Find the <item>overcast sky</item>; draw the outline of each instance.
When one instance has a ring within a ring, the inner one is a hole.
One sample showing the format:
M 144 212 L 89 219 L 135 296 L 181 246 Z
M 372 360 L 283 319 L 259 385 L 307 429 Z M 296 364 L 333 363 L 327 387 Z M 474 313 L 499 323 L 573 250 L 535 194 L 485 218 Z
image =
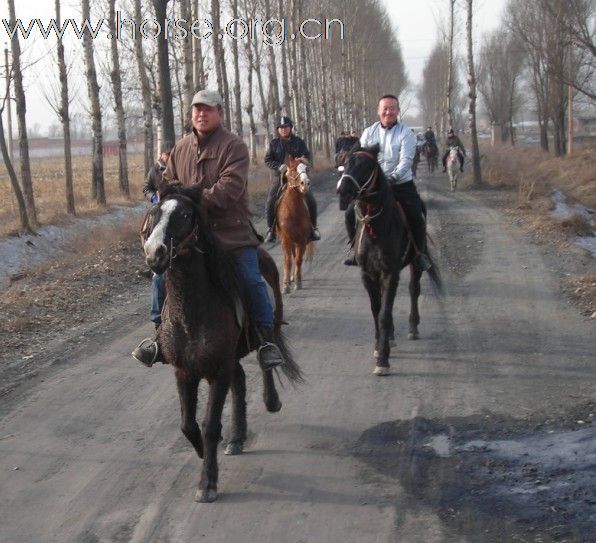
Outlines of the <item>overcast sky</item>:
M 436 42 L 438 34 L 438 22 L 446 17 L 448 0 L 381 0 L 385 5 L 398 34 L 409 79 L 414 86 L 420 83 L 424 64 Z M 27 102 L 27 124 L 32 129 L 37 123 L 41 132 L 45 133 L 47 125 L 57 123 L 57 116 L 49 109 L 42 90 L 48 90 L 50 82 L 55 82 L 55 65 L 42 61 L 38 64 L 28 68 L 25 73 L 25 79 Z M 498 26 L 503 8 L 507 0 L 475 0 L 475 41 L 479 41 L 482 34 Z M 16 0 L 17 15 L 27 24 L 30 19 L 37 17 L 45 21 L 54 16 L 53 9 L 54 2 L 47 0 Z M 44 51 L 53 50 L 54 40 L 45 41 L 38 35 L 35 39 L 21 40 L 21 46 L 25 53 L 25 58 L 29 60 L 42 57 Z M 78 103 L 72 105 L 80 111 L 87 99 L 83 71 L 79 68 L 78 73 L 71 73 L 73 80 L 79 79 Z M 65 0 L 61 18 L 71 17 L 80 19 L 80 0 Z M 465 16 L 463 0 L 458 0 L 459 47 L 463 55 L 464 49 Z M 8 45 L 4 27 L 0 25 L 0 43 L 3 49 Z M 0 0 L 0 19 L 8 16 L 6 0 Z M 411 98 L 407 107 L 412 114 L 416 112 L 415 100 Z M 81 47 L 77 42 L 77 49 L 81 51 Z

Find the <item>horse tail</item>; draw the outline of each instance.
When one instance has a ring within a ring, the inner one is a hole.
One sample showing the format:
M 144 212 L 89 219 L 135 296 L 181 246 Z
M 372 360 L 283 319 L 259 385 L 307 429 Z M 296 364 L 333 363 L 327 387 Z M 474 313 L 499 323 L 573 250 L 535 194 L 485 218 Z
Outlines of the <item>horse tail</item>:
M 314 257 L 315 251 L 315 245 L 312 241 L 307 244 L 304 256 L 304 260 L 310 263 L 312 262 Z
M 280 350 L 284 359 L 284 363 L 279 367 L 282 372 L 292 385 L 302 384 L 305 382 L 303 374 L 298 364 L 294 359 L 291 349 L 284 335 L 281 331 L 275 330 L 275 337 L 276 343 Z
M 442 296 L 444 295 L 444 291 L 442 279 L 440 274 L 440 270 L 433 256 L 429 247 L 427 245 L 427 249 L 426 253 L 432 265 L 430 269 L 427 272 L 431 281 L 432 287 L 433 285 L 433 290 L 436 295 Z

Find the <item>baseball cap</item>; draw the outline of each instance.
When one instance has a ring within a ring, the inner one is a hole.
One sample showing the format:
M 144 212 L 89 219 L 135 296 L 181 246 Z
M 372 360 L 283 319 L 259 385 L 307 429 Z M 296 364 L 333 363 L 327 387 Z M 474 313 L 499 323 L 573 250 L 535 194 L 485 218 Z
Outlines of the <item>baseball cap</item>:
M 199 90 L 193 97 L 191 104 L 192 105 L 202 104 L 213 107 L 223 105 L 223 100 L 219 93 L 215 91 L 206 89 L 204 90 Z

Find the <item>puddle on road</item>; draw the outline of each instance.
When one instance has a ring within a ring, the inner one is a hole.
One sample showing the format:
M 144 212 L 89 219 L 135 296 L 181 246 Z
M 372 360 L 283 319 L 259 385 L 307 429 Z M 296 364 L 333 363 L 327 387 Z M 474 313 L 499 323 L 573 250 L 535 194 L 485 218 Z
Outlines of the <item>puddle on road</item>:
M 588 541 L 596 519 L 596 446 L 595 404 L 589 403 L 580 406 L 564 417 L 544 422 L 544 413 L 522 420 L 490 414 L 440 420 L 431 420 L 418 417 L 410 421 L 399 421 L 383 423 L 364 432 L 355 447 L 356 456 L 382 474 L 397 479 L 404 488 L 425 504 L 436 509 L 440 517 L 451 530 L 483 542 L 515 540 L 570 541 Z

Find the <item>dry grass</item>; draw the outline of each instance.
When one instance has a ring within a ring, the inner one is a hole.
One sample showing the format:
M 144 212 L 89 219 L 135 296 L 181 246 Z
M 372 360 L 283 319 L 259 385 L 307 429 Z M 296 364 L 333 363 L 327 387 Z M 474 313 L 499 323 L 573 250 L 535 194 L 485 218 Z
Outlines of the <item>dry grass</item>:
M 65 209 L 64 167 L 63 158 L 31 159 L 31 165 L 34 195 L 39 223 L 44 224 L 58 224 L 68 219 Z M 73 168 L 75 203 L 78 216 L 87 216 L 104 212 L 91 198 L 90 189 L 91 166 L 89 157 L 73 157 Z M 5 167 L 0 167 L 0 191 L 9 196 L 0 202 L 0 236 L 16 233 L 20 227 L 17 204 Z M 106 197 L 109 205 L 131 203 L 119 192 L 118 181 L 118 159 L 114 155 L 104 159 L 104 170 Z M 141 197 L 144 178 L 142 154 L 129 155 L 129 179 L 131 199 L 135 200 Z
M 556 157 L 533 147 L 518 146 L 491 147 L 487 145 L 480 150 L 483 155 L 482 170 L 484 181 L 493 186 L 517 190 L 521 201 L 529 201 L 538 196 L 545 196 L 555 187 L 560 188 L 571 200 L 579 201 L 589 208 L 596 208 L 596 170 L 594 159 L 595 148 L 584 149 L 569 157 Z

